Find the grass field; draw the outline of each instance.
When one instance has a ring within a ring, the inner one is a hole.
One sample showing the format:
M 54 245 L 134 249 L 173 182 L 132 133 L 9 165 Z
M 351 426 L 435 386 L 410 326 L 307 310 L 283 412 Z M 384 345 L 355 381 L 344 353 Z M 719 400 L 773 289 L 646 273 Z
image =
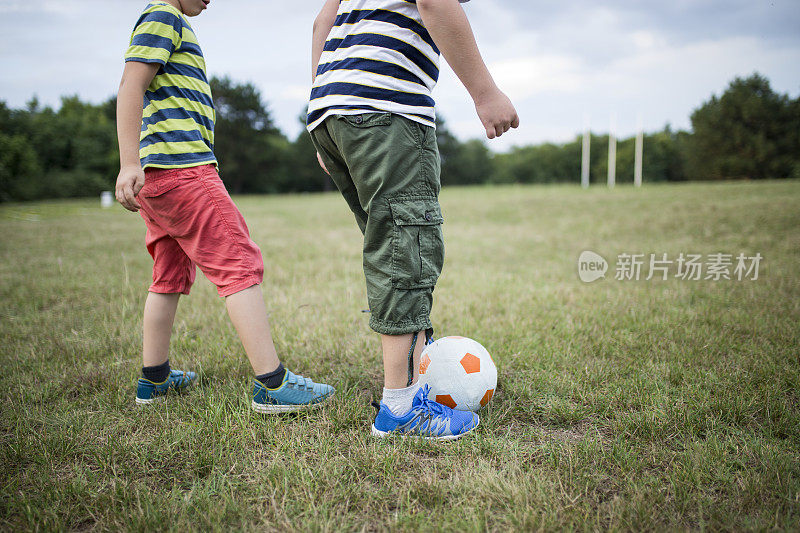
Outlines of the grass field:
M 338 387 L 335 403 L 310 415 L 264 417 L 249 412 L 249 366 L 214 288 L 202 277 L 178 311 L 171 358 L 174 366 L 200 372 L 200 387 L 148 410 L 134 406 L 134 382 L 139 371 L 141 312 L 151 271 L 140 218 L 119 208 L 100 210 L 97 200 L 0 206 L 0 528 L 6 530 L 441 530 L 664 529 L 798 530 L 800 518 L 800 181 L 580 190 L 572 187 L 450 188 L 442 192 L 448 260 L 436 292 L 434 318 L 438 334 L 464 334 L 484 342 L 499 366 L 499 389 L 475 435 L 452 444 L 379 442 L 369 437 L 370 400 L 379 397 L 381 373 L 377 336 L 369 332 L 360 263 L 360 235 L 343 201 L 336 194 L 236 198 L 267 264 L 264 291 L 281 355 L 291 368 Z M 613 266 L 605 280 L 586 285 L 577 278 L 577 255 L 588 248 L 613 261 L 619 253 L 762 253 L 758 281 L 615 281 Z

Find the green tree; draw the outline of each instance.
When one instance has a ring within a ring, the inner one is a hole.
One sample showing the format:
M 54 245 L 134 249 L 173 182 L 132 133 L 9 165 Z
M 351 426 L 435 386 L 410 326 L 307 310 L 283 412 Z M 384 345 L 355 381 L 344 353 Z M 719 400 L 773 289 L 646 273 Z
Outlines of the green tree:
M 496 174 L 493 181 L 497 183 L 536 183 L 575 182 L 580 179 L 581 151 L 581 140 L 577 139 L 569 143 L 563 144 L 546 143 L 534 146 L 516 147 L 504 154 L 495 155 Z
M 577 183 L 580 179 L 582 155 L 582 138 L 578 137 L 573 141 L 562 144 L 547 143 L 531 146 L 517 147 L 504 154 L 499 154 L 494 157 L 496 171 L 492 181 L 498 183 Z M 685 179 L 686 139 L 687 134 L 683 132 L 673 133 L 668 126 L 664 131 L 644 136 L 643 176 L 645 181 L 676 181 Z M 590 146 L 590 183 L 606 183 L 608 166 L 608 135 L 591 135 Z M 617 148 L 616 173 L 618 183 L 633 183 L 635 148 L 635 137 L 618 139 Z
M 285 187 L 287 191 L 298 192 L 331 191 L 335 187 L 329 176 L 319 166 L 316 155 L 316 149 L 306 128 L 306 114 L 304 110 L 298 117 L 298 121 L 302 125 L 302 129 L 290 146 L 290 164 L 287 174 L 288 179 Z
M 217 113 L 215 129 L 215 153 L 220 164 L 220 174 L 229 191 L 233 193 L 264 193 L 279 192 L 287 181 L 289 143 L 274 124 L 270 113 L 261 97 L 260 91 L 251 83 L 239 84 L 226 77 L 222 78 L 214 77 L 210 82 Z
M 689 156 L 690 176 L 694 179 L 752 179 L 781 178 L 791 176 L 797 167 L 800 150 L 800 115 L 795 104 L 785 95 L 778 94 L 773 91 L 768 80 L 757 73 L 747 78 L 735 78 L 721 97 L 715 96 L 694 111 L 691 117 L 693 132 Z
M 791 107 L 792 111 L 791 112 L 793 117 L 795 117 L 795 123 L 794 127 L 796 131 L 800 130 L 800 95 L 792 102 Z M 800 156 L 797 156 L 793 164 L 792 178 L 800 179 Z M 800 152 L 800 148 L 798 148 L 798 152 Z M 800 136 L 800 133 L 797 134 Z
M 687 141 L 689 134 L 683 131 L 674 132 L 667 125 L 663 131 L 654 134 L 646 135 L 644 139 L 643 175 L 644 181 L 683 181 L 687 179 L 686 169 L 687 163 Z
M 455 171 L 460 154 L 461 147 L 461 143 L 449 130 L 443 117 L 437 115 L 436 122 L 436 134 L 441 164 L 441 180 L 443 184 L 457 183 L 456 171 Z
M 479 139 L 473 139 L 467 141 L 461 145 L 460 155 L 458 161 L 454 163 L 454 178 L 453 182 L 466 185 L 487 183 L 494 171 L 494 166 L 490 151 L 484 142 Z
M 461 184 L 474 184 L 487 183 L 490 179 L 494 169 L 490 151 L 481 140 L 475 139 L 462 143 L 449 130 L 445 120 L 441 117 L 437 117 L 436 132 L 441 161 L 441 179 L 443 186 Z
M 38 163 L 37 155 L 24 135 L 16 134 L 10 136 L 0 131 L 0 201 L 31 200 L 40 197 L 41 181 L 38 179 L 41 173 L 41 169 Z
M 44 198 L 91 196 L 111 187 L 116 176 L 118 161 L 114 121 L 107 116 L 102 107 L 82 102 L 76 97 L 63 97 L 58 112 L 49 107 L 42 108 L 36 98 L 32 99 L 24 109 L 11 111 L 5 109 L 2 113 L 4 139 L 3 146 L 5 154 L 2 159 L 4 182 L 0 194 L 3 200 L 24 200 Z M 31 155 L 35 156 L 35 162 L 31 163 Z

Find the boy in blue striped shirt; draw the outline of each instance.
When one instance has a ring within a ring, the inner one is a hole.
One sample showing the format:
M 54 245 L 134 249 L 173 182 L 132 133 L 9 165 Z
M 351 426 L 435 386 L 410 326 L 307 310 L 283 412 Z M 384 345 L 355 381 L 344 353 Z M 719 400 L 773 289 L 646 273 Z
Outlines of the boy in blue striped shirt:
M 370 327 L 381 335 L 384 367 L 384 390 L 371 433 L 380 437 L 396 434 L 433 439 L 455 439 L 473 430 L 479 423 L 477 415 L 455 411 L 428 398 L 428 391 L 417 386 L 419 359 L 425 342 L 417 342 L 419 335 L 432 336 L 430 317 L 433 291 L 443 265 L 444 249 L 441 227 L 443 220 L 438 200 L 440 188 L 440 160 L 436 141 L 434 102 L 431 93 L 438 79 L 441 52 L 471 94 L 489 140 L 519 126 L 519 119 L 511 102 L 496 86 L 481 57 L 472 30 L 458 0 L 327 0 L 315 22 L 312 43 L 313 80 L 307 123 L 321 166 L 328 172 L 349 205 L 364 236 L 363 264 L 371 313 Z

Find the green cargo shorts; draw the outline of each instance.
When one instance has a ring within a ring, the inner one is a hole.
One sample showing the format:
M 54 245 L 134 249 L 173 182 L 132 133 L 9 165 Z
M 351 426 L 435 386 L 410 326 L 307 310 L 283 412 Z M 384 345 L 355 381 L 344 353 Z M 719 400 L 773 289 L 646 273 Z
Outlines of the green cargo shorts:
M 443 219 L 438 199 L 440 188 L 440 162 L 435 129 L 391 113 L 368 113 L 357 115 L 332 115 L 311 132 L 311 137 L 333 180 L 347 202 L 364 236 L 363 251 L 363 265 L 371 314 L 370 327 L 380 334 L 398 335 L 431 329 L 432 294 L 444 263 L 444 246 L 441 226 Z

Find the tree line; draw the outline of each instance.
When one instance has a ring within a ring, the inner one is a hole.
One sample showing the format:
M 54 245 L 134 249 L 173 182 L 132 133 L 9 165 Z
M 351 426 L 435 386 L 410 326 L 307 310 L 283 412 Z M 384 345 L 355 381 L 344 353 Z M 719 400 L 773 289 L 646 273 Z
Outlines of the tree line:
M 668 125 L 665 130 L 645 135 L 644 180 L 651 181 L 800 178 L 800 99 L 773 91 L 768 80 L 757 73 L 749 77 L 733 79 L 723 94 L 701 104 L 691 115 L 692 131 L 672 131 Z M 115 124 L 115 98 L 99 104 L 86 103 L 74 96 L 64 97 L 58 110 L 42 105 L 34 98 L 22 109 L 12 109 L 0 100 L 0 201 L 21 201 L 51 198 L 91 196 L 113 188 L 119 166 Z M 210 81 L 217 109 L 216 150 L 223 180 L 231 193 L 273 193 L 325 191 L 334 187 L 317 165 L 313 146 L 307 131 L 290 140 L 277 128 L 266 103 L 256 86 L 216 77 Z M 513 183 L 578 183 L 581 170 L 581 137 L 566 143 L 549 143 L 513 148 L 507 153 L 493 154 L 481 140 L 460 141 L 449 131 L 445 122 L 439 119 L 437 133 L 442 160 L 442 185 Z M 591 135 L 591 182 L 606 181 L 608 135 Z M 634 137 L 617 141 L 617 182 L 633 181 Z

